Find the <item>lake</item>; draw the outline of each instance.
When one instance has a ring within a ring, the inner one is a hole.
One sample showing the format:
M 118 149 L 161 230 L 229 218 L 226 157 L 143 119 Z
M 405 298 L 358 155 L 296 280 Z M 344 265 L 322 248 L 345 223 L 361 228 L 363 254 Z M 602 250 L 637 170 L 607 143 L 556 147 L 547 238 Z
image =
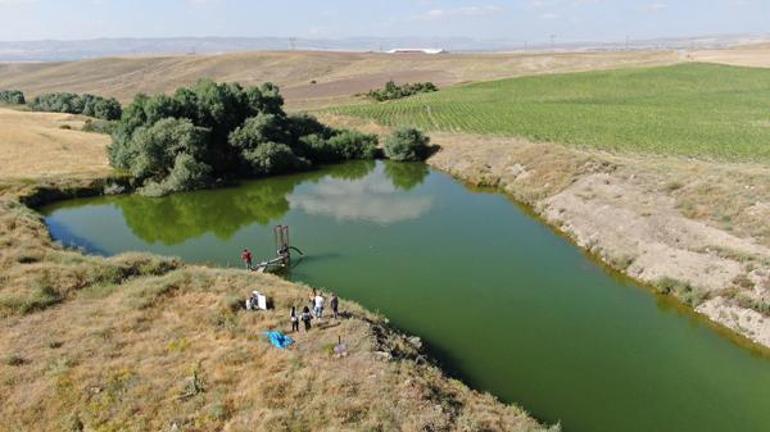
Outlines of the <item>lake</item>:
M 369 162 L 348 163 L 302 174 L 245 182 L 238 187 L 178 194 L 156 199 L 130 195 L 64 201 L 42 209 L 54 239 L 96 254 L 111 255 L 127 251 L 145 251 L 225 266 L 240 266 L 240 250 L 250 247 L 257 261 L 274 257 L 273 225 L 289 224 L 293 244 L 305 253 L 287 277 L 341 295 L 387 316 L 395 326 L 421 337 L 445 369 L 473 387 L 520 405 L 547 423 L 561 421 L 564 431 L 770 431 L 770 361 L 766 355 L 731 338 L 679 304 L 608 271 L 500 193 L 475 190 L 421 163 Z

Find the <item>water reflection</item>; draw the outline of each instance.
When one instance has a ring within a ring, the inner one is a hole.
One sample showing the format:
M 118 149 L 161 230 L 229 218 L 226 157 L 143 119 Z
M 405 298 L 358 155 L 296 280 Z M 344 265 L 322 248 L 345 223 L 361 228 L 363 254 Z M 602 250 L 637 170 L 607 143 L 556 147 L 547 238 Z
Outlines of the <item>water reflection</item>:
M 384 173 L 392 182 L 396 188 L 407 191 L 412 189 L 422 183 L 429 173 L 428 166 L 423 163 L 408 163 L 386 162 L 384 165 Z
M 397 196 L 396 189 L 409 190 L 420 184 L 429 172 L 424 164 L 377 163 L 373 161 L 362 161 L 343 164 L 297 175 L 277 177 L 246 183 L 240 187 L 171 195 L 163 198 L 148 198 L 136 195 L 115 198 L 115 204 L 122 212 L 128 226 L 136 236 L 149 243 L 159 243 L 171 246 L 210 233 L 222 240 L 230 239 L 239 229 L 254 223 L 267 225 L 279 222 L 291 208 L 295 208 L 309 213 L 330 216 L 340 220 L 364 220 L 382 223 L 388 223 L 415 218 L 425 213 L 431 207 L 431 199 L 424 197 Z M 294 192 L 300 184 L 305 184 L 301 191 Z
M 147 242 L 154 243 L 158 242 L 168 245 L 174 245 L 210 232 L 220 239 L 227 240 L 242 227 L 255 222 L 264 225 L 282 217 L 289 209 L 289 204 L 285 198 L 300 181 L 283 179 L 281 181 L 265 182 L 256 182 L 241 188 L 171 195 L 163 198 L 149 198 L 138 196 L 131 196 L 117 201 L 118 207 L 122 210 L 127 224 L 135 235 Z
M 291 207 L 313 215 L 332 217 L 338 220 L 365 221 L 386 224 L 415 219 L 426 213 L 432 207 L 432 197 L 426 196 L 397 194 L 397 189 L 412 189 L 421 182 L 425 176 L 420 174 L 421 170 L 393 168 L 401 164 L 389 163 L 380 165 L 374 173 L 354 182 L 325 177 L 312 186 L 293 193 L 288 198 Z M 427 168 L 423 171 L 427 174 Z

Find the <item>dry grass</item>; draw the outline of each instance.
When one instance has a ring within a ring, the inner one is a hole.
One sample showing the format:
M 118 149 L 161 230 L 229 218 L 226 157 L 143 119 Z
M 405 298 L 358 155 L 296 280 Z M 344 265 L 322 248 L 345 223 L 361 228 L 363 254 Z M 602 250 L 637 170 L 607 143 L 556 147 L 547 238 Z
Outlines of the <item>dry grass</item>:
M 311 289 L 267 275 L 186 265 L 175 260 L 142 254 L 126 254 L 111 258 L 91 257 L 53 245 L 40 215 L 24 205 L 101 191 L 105 180 L 52 178 L 30 181 L 0 180 L 0 352 L 4 353 L 0 373 L 0 431 L 31 430 L 60 430 L 319 431 L 361 430 L 378 431 L 523 431 L 543 429 L 520 409 L 471 390 L 446 376 L 426 359 L 417 342 L 391 330 L 383 319 L 348 301 L 341 301 L 341 309 L 351 313 L 351 318 L 327 321 L 295 336 L 296 344 L 285 352 L 272 347 L 262 335 L 268 329 L 289 330 L 288 308 L 306 304 Z M 277 309 L 258 313 L 241 310 L 241 302 L 254 288 L 266 293 L 275 303 Z M 349 355 L 338 359 L 330 353 L 339 336 L 348 345 Z
M 290 108 L 305 108 L 329 105 L 350 99 L 352 95 L 382 86 L 387 80 L 408 81 L 433 81 L 442 86 L 464 82 L 533 74 L 591 70 L 633 66 L 670 64 L 680 61 L 679 56 L 671 52 L 524 54 L 391 55 L 367 53 L 315 52 L 257 52 L 218 55 L 145 57 L 139 58 L 107 58 L 69 62 L 30 64 L 0 64 L 0 88 L 24 89 L 28 97 L 51 91 L 89 92 L 106 96 L 114 96 L 126 103 L 138 92 L 152 93 L 170 92 L 181 86 L 190 84 L 204 76 L 220 81 L 238 81 L 244 84 L 255 84 L 271 80 L 281 86 Z
M 103 174 L 110 171 L 104 147 L 110 142 L 110 136 L 80 131 L 85 121 L 83 117 L 68 114 L 21 111 L 0 107 L 0 172 L 0 176 L 7 178 L 28 178 L 78 174 L 87 175 Z
M 688 59 L 695 61 L 725 64 L 738 66 L 761 67 L 765 68 L 770 67 L 770 44 L 766 43 L 760 44 L 752 44 L 728 49 L 714 50 L 703 50 L 691 52 L 687 55 Z

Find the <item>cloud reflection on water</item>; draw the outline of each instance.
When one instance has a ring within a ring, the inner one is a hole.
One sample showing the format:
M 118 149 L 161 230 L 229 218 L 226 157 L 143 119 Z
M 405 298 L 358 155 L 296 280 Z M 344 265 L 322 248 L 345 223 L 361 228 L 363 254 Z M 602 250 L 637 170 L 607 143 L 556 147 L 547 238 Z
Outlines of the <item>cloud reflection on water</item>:
M 337 220 L 373 222 L 383 224 L 389 224 L 416 219 L 427 213 L 433 205 L 433 198 L 429 196 L 408 194 L 398 190 L 391 179 L 384 172 L 381 164 L 374 172 L 362 179 L 351 181 L 336 179 L 328 177 L 322 179 L 306 188 L 296 190 L 287 197 L 292 209 L 301 210 L 309 214 L 332 217 Z

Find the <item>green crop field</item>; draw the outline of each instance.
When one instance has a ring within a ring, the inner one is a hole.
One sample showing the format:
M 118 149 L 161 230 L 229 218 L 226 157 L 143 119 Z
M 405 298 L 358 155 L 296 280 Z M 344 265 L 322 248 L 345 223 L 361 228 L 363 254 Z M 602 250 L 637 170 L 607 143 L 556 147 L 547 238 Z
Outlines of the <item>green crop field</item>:
M 628 69 L 507 79 L 447 88 L 437 92 L 395 101 L 334 108 L 334 113 L 369 118 L 389 126 L 413 126 L 425 129 L 511 136 L 614 151 L 661 154 L 716 159 L 770 161 L 770 69 L 733 67 L 698 63 L 642 69 Z

